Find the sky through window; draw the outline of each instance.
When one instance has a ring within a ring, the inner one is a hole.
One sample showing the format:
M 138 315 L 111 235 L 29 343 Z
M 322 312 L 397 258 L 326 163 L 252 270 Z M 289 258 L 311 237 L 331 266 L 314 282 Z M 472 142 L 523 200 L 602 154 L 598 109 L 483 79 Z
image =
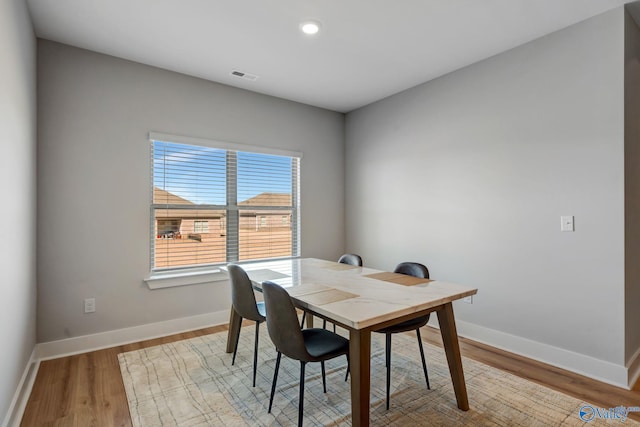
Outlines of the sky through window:
M 154 166 L 153 185 L 195 204 L 226 205 L 226 186 L 227 150 L 159 141 L 153 141 L 153 158 Z M 245 152 L 237 152 L 237 169 L 238 203 L 264 193 L 291 194 L 292 181 L 292 161 L 291 157 Z

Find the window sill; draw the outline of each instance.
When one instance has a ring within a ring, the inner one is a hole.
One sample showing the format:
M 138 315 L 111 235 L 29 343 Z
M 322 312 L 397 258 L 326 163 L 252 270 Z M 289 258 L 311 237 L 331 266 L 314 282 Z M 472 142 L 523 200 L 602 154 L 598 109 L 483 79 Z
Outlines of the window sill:
M 214 282 L 228 280 L 228 273 L 225 271 L 218 268 L 204 271 L 183 271 L 179 272 L 153 273 L 144 280 L 149 288 L 152 290 L 173 287 L 186 286 Z

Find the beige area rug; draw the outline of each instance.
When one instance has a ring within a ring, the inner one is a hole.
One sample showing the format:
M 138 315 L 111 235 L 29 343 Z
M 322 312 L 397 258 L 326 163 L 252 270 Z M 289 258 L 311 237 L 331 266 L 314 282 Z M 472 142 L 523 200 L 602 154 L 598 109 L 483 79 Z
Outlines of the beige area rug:
M 225 353 L 226 332 L 120 354 L 119 359 L 133 425 L 137 427 L 178 426 L 296 426 L 298 405 L 299 363 L 283 356 L 272 413 L 267 415 L 270 388 L 275 364 L 276 352 L 263 324 L 261 331 L 257 381 L 255 389 L 251 386 L 254 327 L 243 327 L 235 365 L 231 366 L 232 355 Z M 579 410 L 587 403 L 469 359 L 462 359 L 471 409 L 466 412 L 458 410 L 443 350 L 425 343 L 431 390 L 426 389 L 415 335 L 394 335 L 393 340 L 391 406 L 389 412 L 385 408 L 384 340 L 382 334 L 373 334 L 371 369 L 371 424 L 377 426 L 523 426 L 639 425 L 632 420 L 604 420 L 597 417 L 591 422 L 586 423 L 580 419 Z M 327 393 L 323 394 L 319 363 L 308 364 L 306 371 L 304 426 L 351 426 L 349 383 L 344 381 L 346 359 L 341 357 L 327 362 Z

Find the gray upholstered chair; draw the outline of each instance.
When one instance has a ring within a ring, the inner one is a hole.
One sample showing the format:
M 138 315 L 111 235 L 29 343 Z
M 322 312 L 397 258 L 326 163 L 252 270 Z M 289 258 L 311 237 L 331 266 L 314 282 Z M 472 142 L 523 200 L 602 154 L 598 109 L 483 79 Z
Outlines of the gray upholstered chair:
M 423 369 L 427 385 L 427 389 L 430 389 L 428 374 L 420 332 L 420 328 L 426 325 L 430 318 L 430 314 L 413 319 L 375 331 L 386 335 L 386 344 L 385 348 L 386 364 L 386 409 L 389 409 L 390 380 L 391 362 L 391 338 L 392 334 L 415 330 L 417 336 Z M 421 278 L 429 279 L 429 272 L 426 266 L 419 263 L 409 262 L 404 262 L 397 265 L 394 272 Z
M 251 320 L 256 322 L 253 367 L 253 385 L 255 388 L 256 379 L 259 333 L 259 325 L 266 320 L 266 313 L 264 301 L 257 303 L 251 282 L 246 272 L 240 266 L 233 264 L 229 264 L 228 267 L 230 278 L 232 293 L 232 301 L 233 307 L 237 314 L 242 318 Z M 236 357 L 241 327 L 238 329 L 233 355 L 232 365 L 234 365 Z
M 307 362 L 320 362 L 321 366 L 324 392 L 326 393 L 325 361 L 346 354 L 348 362 L 349 346 L 349 340 L 328 330 L 317 328 L 303 329 L 299 328 L 296 310 L 287 291 L 279 285 L 268 281 L 263 283 L 263 292 L 268 314 L 266 322 L 269 334 L 277 350 L 277 357 L 270 397 L 268 413 L 271 412 L 281 358 L 283 353 L 288 357 L 300 361 L 300 382 L 299 403 L 298 426 L 302 426 L 303 418 L 305 367 Z

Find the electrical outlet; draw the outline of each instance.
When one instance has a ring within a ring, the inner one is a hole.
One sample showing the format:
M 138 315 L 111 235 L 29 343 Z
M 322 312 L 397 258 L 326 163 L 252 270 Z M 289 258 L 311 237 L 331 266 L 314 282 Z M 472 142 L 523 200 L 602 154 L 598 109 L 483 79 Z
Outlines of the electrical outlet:
M 84 313 L 92 313 L 96 311 L 95 298 L 88 298 L 84 300 Z
M 461 300 L 464 302 L 468 304 L 473 304 L 473 296 L 471 295 L 466 297 L 465 297 Z

